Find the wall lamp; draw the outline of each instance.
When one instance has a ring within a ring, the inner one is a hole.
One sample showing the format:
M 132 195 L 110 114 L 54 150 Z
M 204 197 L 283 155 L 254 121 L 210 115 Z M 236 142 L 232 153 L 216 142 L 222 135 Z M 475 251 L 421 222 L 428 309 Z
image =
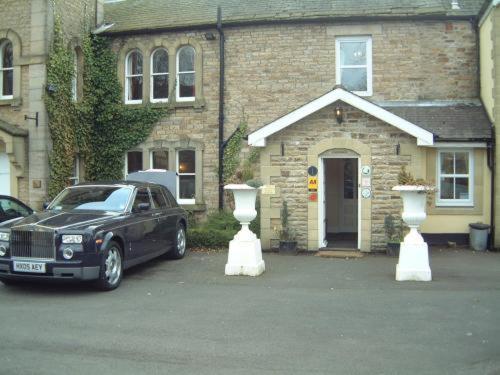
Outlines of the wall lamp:
M 343 121 L 344 112 L 343 114 L 343 108 L 339 106 L 338 105 L 335 109 L 335 116 L 338 124 L 341 124 Z

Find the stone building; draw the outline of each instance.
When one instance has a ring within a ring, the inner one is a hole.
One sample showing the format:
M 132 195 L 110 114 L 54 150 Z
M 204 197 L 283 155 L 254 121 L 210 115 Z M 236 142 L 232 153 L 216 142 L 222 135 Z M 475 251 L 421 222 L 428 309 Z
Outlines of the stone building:
M 54 1 L 48 0 L 3 0 L 1 5 L 0 32 L 0 193 L 15 196 L 37 208 L 41 208 L 43 202 L 47 200 L 47 190 L 49 173 L 48 156 L 51 144 L 47 117 L 43 97 L 46 87 L 46 66 L 53 33 L 55 14 L 64 18 L 64 33 L 75 49 L 78 43 L 76 38 L 83 33 L 85 14 L 91 18 L 90 26 L 95 26 L 95 0 L 77 0 Z
M 478 23 L 483 0 L 450 0 L 272 1 L 117 0 L 61 1 L 66 9 L 62 17 L 76 17 L 65 25 L 76 25 L 82 14 L 95 12 L 96 32 L 110 38 L 118 59 L 117 74 L 123 85 L 123 102 L 130 106 L 169 106 L 173 111 L 156 125 L 148 140 L 126 153 L 124 174 L 150 168 L 165 168 L 178 172 L 178 202 L 201 215 L 217 209 L 220 204 L 219 162 L 220 146 L 244 119 L 249 125 L 247 151 L 258 149 L 261 155 L 255 172 L 266 184 L 261 196 L 261 236 L 264 248 L 271 248 L 277 238 L 282 202 L 288 202 L 290 221 L 301 249 L 314 250 L 326 246 L 351 247 L 368 252 L 385 248 L 384 218 L 401 212 L 401 197 L 391 191 L 401 166 L 437 185 L 439 191 L 429 200 L 428 217 L 421 230 L 430 242 L 467 241 L 469 222 L 492 223 L 492 125 L 480 99 Z M 3 76 L 13 75 L 13 94 L 0 96 L 0 169 L 0 179 L 8 164 L 10 193 L 37 205 L 45 198 L 48 172 L 47 154 L 50 144 L 42 98 L 45 79 L 45 65 L 54 13 L 48 0 L 7 1 L 6 11 L 13 14 L 0 20 L 0 52 L 11 42 L 13 63 L 0 66 Z M 29 118 L 38 113 L 38 128 Z
M 450 240 L 466 243 L 470 222 L 491 222 L 491 124 L 480 100 L 478 73 L 478 15 L 483 1 L 397 1 L 389 0 L 341 2 L 236 2 L 224 0 L 218 2 L 126 0 L 108 2 L 104 8 L 105 34 L 113 39 L 113 47 L 119 56 L 118 74 L 124 85 L 124 102 L 132 105 L 172 105 L 174 112 L 158 124 L 149 140 L 127 154 L 127 173 L 137 169 L 164 167 L 179 172 L 179 201 L 194 210 L 215 210 L 218 206 L 218 176 L 220 73 L 224 75 L 223 115 L 226 139 L 238 125 L 244 112 L 249 125 L 248 146 L 260 148 L 258 174 L 266 185 L 261 198 L 261 224 L 263 247 L 272 247 L 279 227 L 281 202 L 288 201 L 290 220 L 301 249 L 315 250 L 325 246 L 357 248 L 365 252 L 385 248 L 384 220 L 387 215 L 401 213 L 401 199 L 392 190 L 401 166 L 437 185 L 438 191 L 429 202 L 428 217 L 421 230 L 428 240 L 435 243 Z M 224 69 L 220 70 L 222 34 L 224 51 Z M 221 27 L 217 28 L 217 3 L 221 9 Z M 317 186 L 310 185 L 310 177 L 316 177 Z

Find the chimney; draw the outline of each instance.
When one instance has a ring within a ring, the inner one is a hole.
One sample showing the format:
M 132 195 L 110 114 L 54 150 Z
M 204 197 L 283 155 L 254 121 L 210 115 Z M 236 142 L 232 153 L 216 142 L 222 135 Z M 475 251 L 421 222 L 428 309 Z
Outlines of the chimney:
M 97 27 L 101 26 L 104 22 L 104 0 L 96 0 L 96 27 Z

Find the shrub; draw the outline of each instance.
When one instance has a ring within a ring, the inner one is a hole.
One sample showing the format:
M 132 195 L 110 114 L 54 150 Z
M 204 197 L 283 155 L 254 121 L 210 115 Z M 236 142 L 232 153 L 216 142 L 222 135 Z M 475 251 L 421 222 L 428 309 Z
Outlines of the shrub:
M 237 231 L 230 229 L 209 229 L 205 227 L 195 227 L 187 230 L 187 247 L 227 247 L 229 243 L 233 238 Z

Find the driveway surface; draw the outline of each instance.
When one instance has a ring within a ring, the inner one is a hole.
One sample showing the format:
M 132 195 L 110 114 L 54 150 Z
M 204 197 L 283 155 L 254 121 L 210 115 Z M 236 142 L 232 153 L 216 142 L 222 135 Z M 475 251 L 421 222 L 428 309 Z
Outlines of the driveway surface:
M 333 374 L 500 374 L 500 254 L 434 249 L 431 254 L 432 282 L 394 282 L 396 259 L 376 254 L 359 259 L 326 259 L 313 256 L 281 256 L 277 254 L 264 254 L 267 270 L 260 278 L 223 276 L 227 253 L 193 253 L 181 261 L 156 260 L 128 271 L 120 288 L 112 292 L 98 292 L 88 285 L 29 284 L 13 287 L 0 286 L 0 374 Z

